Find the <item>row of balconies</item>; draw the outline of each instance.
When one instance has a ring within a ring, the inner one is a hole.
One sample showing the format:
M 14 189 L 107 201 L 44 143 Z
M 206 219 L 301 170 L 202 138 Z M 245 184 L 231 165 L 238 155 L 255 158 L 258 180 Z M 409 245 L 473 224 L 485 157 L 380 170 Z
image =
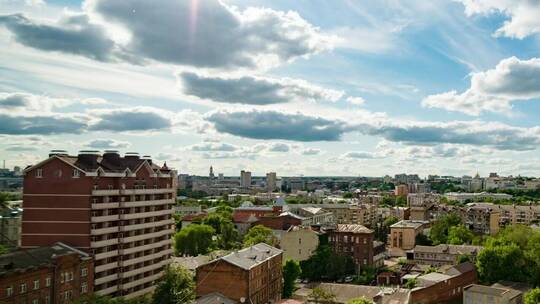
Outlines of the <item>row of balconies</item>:
M 144 234 L 137 235 L 129 237 L 123 237 L 121 238 L 117 237 L 104 240 L 96 241 L 91 242 L 91 248 L 99 248 L 108 246 L 117 245 L 122 243 L 125 244 L 142 240 L 145 240 L 160 237 L 166 235 L 172 234 L 174 232 L 170 229 L 166 229 L 164 230 L 152 233 Z
M 174 204 L 174 199 L 158 199 L 160 200 L 137 201 L 119 202 L 97 203 L 92 203 L 92 209 L 98 210 L 105 209 L 125 208 L 134 207 L 155 206 L 159 205 Z
M 104 196 L 125 195 L 138 195 L 153 194 L 172 193 L 176 192 L 174 188 L 159 188 L 155 189 L 100 189 L 92 190 L 92 195 L 97 196 Z
M 134 213 L 120 214 L 93 216 L 91 218 L 91 222 L 94 223 L 123 220 L 135 219 L 142 218 L 159 216 L 173 214 L 173 209 L 165 209 L 163 210 L 154 211 L 146 212 Z

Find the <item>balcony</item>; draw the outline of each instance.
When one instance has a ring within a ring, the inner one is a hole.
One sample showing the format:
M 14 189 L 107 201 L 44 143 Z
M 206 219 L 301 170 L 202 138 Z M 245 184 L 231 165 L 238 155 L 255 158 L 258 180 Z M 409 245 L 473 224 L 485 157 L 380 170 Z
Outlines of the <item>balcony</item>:
M 110 203 L 92 203 L 92 209 L 96 210 L 103 209 L 111 209 L 120 207 L 118 202 L 112 202 Z
M 128 243 L 146 239 L 163 236 L 164 235 L 172 234 L 175 232 L 171 229 L 166 229 L 164 230 L 152 233 L 142 234 L 133 236 L 125 237 L 122 240 L 123 243 Z
M 131 213 L 125 214 L 121 214 L 120 217 L 121 220 L 126 220 L 142 218 L 160 216 L 169 214 L 173 215 L 173 210 L 171 209 L 164 209 L 166 210 L 153 211 L 149 212 Z
M 156 286 L 150 286 L 150 287 L 140 290 L 134 292 L 123 296 L 125 299 L 129 299 L 147 294 L 153 292 L 156 288 Z
M 112 281 L 118 279 L 118 273 L 117 273 L 103 277 L 95 279 L 94 285 L 98 285 Z
M 110 263 L 101 265 L 95 267 L 95 273 L 97 273 L 105 271 L 112 269 L 114 269 L 118 267 L 118 262 L 114 262 Z
M 124 255 L 125 255 L 141 251 L 143 251 L 160 247 L 168 244 L 172 244 L 172 239 L 167 239 L 162 241 L 155 243 L 129 248 L 120 250 L 119 254 Z
M 118 291 L 118 286 L 114 285 L 116 286 L 112 286 L 105 289 L 99 290 L 94 291 L 99 295 L 108 295 L 113 293 L 117 291 Z
M 173 250 L 172 249 L 168 249 L 168 250 L 161 251 L 156 253 L 140 257 L 134 258 L 127 260 L 120 261 L 120 266 L 123 267 L 129 266 L 137 263 L 144 262 L 158 258 L 168 255 L 172 254 Z
M 119 227 L 117 226 L 113 227 L 109 227 L 94 229 L 91 230 L 91 235 L 100 235 L 119 232 Z
M 121 227 L 121 231 L 129 231 L 141 229 L 150 228 L 166 225 L 170 225 L 174 224 L 174 219 L 171 218 L 171 219 L 154 222 L 145 223 L 128 225 L 124 226 Z
M 164 272 L 162 271 L 157 274 L 147 277 L 137 280 L 135 280 L 131 282 L 125 283 L 122 285 L 122 289 L 125 290 L 144 284 L 150 282 L 160 279 L 164 274 Z
M 132 207 L 151 206 L 164 205 L 169 204 L 173 204 L 175 203 L 174 199 L 162 199 L 160 200 L 152 200 L 142 201 L 124 202 L 122 203 L 122 207 Z
M 158 263 L 147 266 L 134 269 L 133 270 L 121 273 L 121 278 L 126 278 L 130 277 L 160 268 L 170 263 L 170 260 L 165 260 Z
M 96 216 L 92 216 L 91 218 L 91 222 L 94 223 L 100 222 L 115 221 L 119 220 L 119 216 L 117 213 L 116 215 L 112 215 Z
M 103 253 L 95 254 L 94 260 L 95 258 L 96 262 L 98 260 L 100 260 L 112 257 L 117 256 L 119 252 L 117 251 L 119 250 L 111 250 L 113 251 L 108 251 Z
M 91 248 L 98 248 L 107 246 L 116 245 L 119 243 L 118 238 L 113 238 L 111 239 L 99 241 L 91 242 Z
M 174 193 L 177 191 L 173 188 L 160 188 L 156 189 L 124 189 L 120 190 L 120 194 L 123 195 L 134 195 L 153 194 Z
M 120 190 L 118 189 L 105 189 L 103 190 L 92 190 L 92 195 L 95 196 L 107 196 L 118 195 L 120 194 Z

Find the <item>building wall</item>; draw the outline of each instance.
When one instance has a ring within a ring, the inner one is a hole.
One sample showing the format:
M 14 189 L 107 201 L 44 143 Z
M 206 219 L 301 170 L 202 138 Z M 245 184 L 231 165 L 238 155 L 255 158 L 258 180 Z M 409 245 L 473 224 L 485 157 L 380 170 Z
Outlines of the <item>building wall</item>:
M 373 255 L 374 257 L 373 242 L 374 237 L 372 233 L 356 233 L 332 231 L 329 234 L 329 241 L 332 246 L 333 251 L 338 254 L 346 255 L 351 255 L 355 264 L 359 267 L 374 266 Z
M 479 292 L 475 292 L 465 288 L 463 295 L 463 304 L 523 304 L 523 297 L 524 296 L 520 295 L 511 299 L 503 295 L 490 295 L 483 293 Z
M 390 234 L 390 247 L 403 249 L 404 250 L 409 250 L 414 248 L 416 235 L 417 235 L 421 232 L 421 228 L 415 229 L 412 227 L 402 228 L 392 227 Z
M 462 297 L 463 291 L 465 287 L 478 281 L 476 271 L 470 271 L 443 281 L 437 283 L 431 286 L 412 290 L 410 294 L 409 303 L 414 304 L 419 304 L 442 303 L 449 301 L 460 300 Z
M 316 232 L 315 232 L 310 229 L 299 229 L 297 230 L 289 231 L 283 235 L 280 242 L 280 246 L 283 251 L 283 256 L 285 260 L 290 259 L 301 261 L 307 260 L 313 253 L 319 245 L 319 238 Z

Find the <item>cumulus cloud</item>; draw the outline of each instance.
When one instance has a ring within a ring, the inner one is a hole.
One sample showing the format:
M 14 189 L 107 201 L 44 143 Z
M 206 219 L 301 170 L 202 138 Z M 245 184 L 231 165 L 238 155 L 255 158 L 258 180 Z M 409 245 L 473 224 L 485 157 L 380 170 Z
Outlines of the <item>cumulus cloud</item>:
M 129 142 L 110 139 L 96 139 L 88 142 L 84 144 L 86 146 L 91 148 L 100 149 L 112 149 L 127 148 L 131 146 Z
M 4 25 L 13 34 L 14 38 L 17 42 L 26 46 L 46 51 L 56 51 L 79 55 L 102 61 L 110 61 L 115 48 L 114 42 L 106 36 L 105 29 L 101 26 L 90 23 L 88 16 L 83 14 L 77 15 L 65 16 L 55 24 L 51 25 L 38 23 L 28 18 L 21 14 L 8 15 L 0 16 L 0 25 Z
M 315 148 L 307 148 L 303 150 L 302 149 L 302 154 L 308 156 L 318 155 L 322 153 L 323 152 L 319 149 Z
M 364 159 L 371 159 L 380 158 L 383 156 L 376 154 L 378 153 L 363 151 L 349 151 L 351 152 L 347 152 L 342 155 L 342 158 Z
M 162 130 L 171 128 L 174 123 L 168 112 L 154 108 L 144 107 L 135 107 L 133 108 L 122 108 L 109 110 L 109 109 L 90 110 L 91 115 L 97 119 L 93 122 L 92 122 L 88 129 L 92 131 L 114 131 L 118 132 L 133 131 L 139 131 Z
M 231 144 L 223 143 L 207 142 L 209 143 L 206 143 L 196 144 L 189 147 L 188 148 L 193 151 L 236 151 L 241 149 L 237 146 Z
M 213 124 L 217 131 L 227 133 L 238 136 L 257 139 L 282 139 L 300 141 L 335 141 L 340 139 L 343 134 L 347 131 L 347 127 L 341 122 L 318 117 L 304 115 L 299 113 L 293 114 L 288 114 L 275 111 L 257 111 L 259 110 L 231 112 L 233 111 L 220 110 L 209 114 L 206 119 Z
M 87 122 L 80 118 L 76 118 L 75 115 L 70 116 L 58 114 L 54 115 L 33 115 L 29 116 L 25 115 L 14 115 L 2 113 L 0 111 L 0 134 L 21 135 L 40 135 L 63 134 L 71 133 L 72 134 L 77 134 L 82 132 L 86 129 Z
M 510 57 L 499 62 L 495 68 L 487 71 L 474 73 L 472 74 L 470 88 L 461 94 L 455 91 L 452 91 L 429 96 L 422 101 L 422 105 L 426 107 L 440 108 L 452 111 L 457 111 L 472 115 L 478 115 L 486 111 L 504 113 L 510 113 L 512 106 L 512 102 L 520 100 L 527 100 L 540 98 L 540 58 L 534 58 L 527 60 L 521 60 L 515 57 Z
M 65 99 L 53 98 L 41 96 L 20 92 L 9 93 L 5 92 L 0 92 L 0 111 L 10 112 L 17 111 L 30 112 L 28 111 L 44 112 L 48 112 L 55 108 L 63 107 L 71 103 L 71 102 Z
M 540 33 L 540 2 L 528 0 L 500 0 L 496 1 L 490 0 L 461 0 L 461 1 L 465 7 L 465 11 L 468 16 L 477 15 L 475 14 L 487 15 L 495 13 L 500 13 L 510 18 L 510 20 L 505 21 L 502 27 L 496 30 L 495 36 L 502 36 L 521 39 L 531 35 Z
M 366 102 L 365 101 L 362 97 L 358 97 L 350 96 L 346 98 L 346 101 L 350 103 L 350 104 L 357 105 L 362 105 Z
M 165 0 L 156 5 L 150 1 L 140 0 L 112 1 L 90 0 L 84 3 L 85 14 L 64 16 L 54 24 L 41 24 L 22 15 L 1 16 L 0 23 L 13 33 L 15 40 L 26 46 L 48 51 L 57 51 L 80 55 L 101 61 L 127 61 L 138 63 L 153 61 L 188 66 L 226 69 L 231 68 L 268 68 L 331 48 L 334 38 L 321 34 L 320 30 L 303 19 L 298 13 L 291 11 L 285 12 L 264 8 L 256 8 L 252 7 L 242 10 L 229 6 L 218 0 L 199 1 Z M 121 33 L 115 36 L 112 30 L 106 31 L 114 27 Z
M 184 71 L 178 74 L 182 89 L 185 94 L 218 102 L 229 103 L 236 103 L 258 105 L 262 105 L 291 102 L 292 101 L 329 101 L 336 102 L 343 94 L 343 92 L 324 88 L 311 84 L 304 80 L 287 78 L 277 79 L 266 77 L 260 77 L 248 75 L 238 76 L 200 73 Z

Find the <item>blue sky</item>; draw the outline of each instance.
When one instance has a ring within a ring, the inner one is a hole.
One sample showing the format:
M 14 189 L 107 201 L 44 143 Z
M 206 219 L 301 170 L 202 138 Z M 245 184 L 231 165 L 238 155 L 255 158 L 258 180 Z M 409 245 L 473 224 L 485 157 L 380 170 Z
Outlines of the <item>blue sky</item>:
M 229 176 L 245 168 L 257 175 L 274 170 L 280 175 L 380 175 L 402 173 L 469 175 L 496 172 L 507 175 L 540 175 L 538 147 L 540 143 L 540 19 L 540 4 L 521 1 L 464 0 L 460 1 L 226 1 L 168 0 L 156 3 L 141 0 L 111 1 L 97 0 L 79 1 L 0 0 L 0 40 L 5 47 L 0 52 L 0 157 L 10 165 L 27 165 L 39 161 L 52 149 L 65 149 L 72 153 L 85 149 L 136 151 L 166 162 L 184 173 L 206 174 L 210 165 Z

